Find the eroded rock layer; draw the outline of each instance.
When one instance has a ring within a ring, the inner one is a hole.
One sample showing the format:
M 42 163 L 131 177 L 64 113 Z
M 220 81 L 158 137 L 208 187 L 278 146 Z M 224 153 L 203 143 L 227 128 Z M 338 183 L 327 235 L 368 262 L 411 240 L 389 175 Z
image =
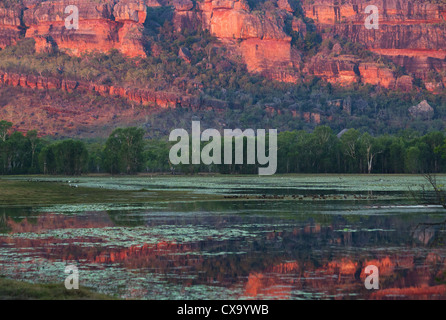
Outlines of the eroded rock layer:
M 147 7 L 171 7 L 173 11 L 172 19 L 176 30 L 202 27 L 206 29 L 243 58 L 250 72 L 258 72 L 272 79 L 291 82 L 296 82 L 308 72 L 333 83 L 346 84 L 357 81 L 384 86 L 388 88 L 410 88 L 408 79 L 398 81 L 396 76 L 382 65 L 371 66 L 370 61 L 354 61 L 348 56 L 328 56 L 320 55 L 303 66 L 301 62 L 301 53 L 291 47 L 291 30 L 302 35 L 307 32 L 307 23 L 298 17 L 300 12 L 314 21 L 314 25 L 323 38 L 332 38 L 337 35 L 356 43 L 360 43 L 373 52 L 389 58 L 402 67 L 408 76 L 422 79 L 433 92 L 444 84 L 430 83 L 429 72 L 442 73 L 446 67 L 446 4 L 431 0 L 418 1 L 406 0 L 378 0 L 373 3 L 379 10 L 378 29 L 367 29 L 364 23 L 369 14 L 364 11 L 371 2 L 364 0 L 301 0 L 273 0 L 273 7 L 265 11 L 253 10 L 245 0 L 97 0 L 59 0 L 53 1 L 25 0 L 21 6 L 0 8 L 0 48 L 13 44 L 22 37 L 33 37 L 36 41 L 36 50 L 40 53 L 58 49 L 74 55 L 92 51 L 106 52 L 115 48 L 129 57 L 146 56 L 148 48 L 145 38 L 145 22 L 154 18 L 147 15 Z M 66 13 L 65 8 L 74 4 L 79 10 L 79 29 L 69 29 L 65 28 L 65 20 L 71 12 Z
M 369 29 L 365 28 L 365 22 L 370 13 L 365 13 L 366 7 L 372 3 L 364 0 L 339 1 L 335 0 L 318 0 L 314 1 L 304 0 L 303 5 L 306 16 L 314 20 L 319 31 L 326 37 L 338 35 L 347 39 L 352 42 L 360 43 L 373 52 L 389 58 L 395 63 L 403 68 L 408 73 L 427 82 L 429 72 L 434 71 L 440 73 L 446 69 L 446 4 L 438 1 L 386 0 L 379 0 L 372 2 L 378 8 L 379 16 L 378 29 Z M 381 80 L 370 78 L 373 74 L 369 72 L 361 77 L 368 83 L 376 83 Z M 390 79 L 383 82 L 393 83 Z
M 443 92 L 446 84 L 446 3 L 436 0 L 377 0 L 372 3 L 379 9 L 378 29 L 369 29 L 364 25 L 367 18 L 366 7 L 373 2 L 366 0 L 271 0 L 267 6 L 251 8 L 246 0 L 23 0 L 19 5 L 7 6 L 0 2 L 0 48 L 10 47 L 22 38 L 34 38 L 36 51 L 50 53 L 58 50 L 76 56 L 92 51 L 105 52 L 115 49 L 129 57 L 156 56 L 156 29 L 159 25 L 154 14 L 159 9 L 168 11 L 174 30 L 180 31 L 204 28 L 219 40 L 210 45 L 226 49 L 226 58 L 243 61 L 249 72 L 261 74 L 269 79 L 297 83 L 317 77 L 333 84 L 344 85 L 359 83 L 381 86 L 393 90 L 410 91 L 422 84 L 433 93 Z M 47 77 L 28 74 L 13 69 L 16 73 L 0 70 L 0 85 L 26 88 L 95 94 L 110 98 L 124 98 L 128 102 L 151 106 L 150 110 L 179 107 L 220 111 L 228 107 L 228 102 L 210 97 L 202 98 L 198 92 L 189 92 L 175 85 L 161 90 L 131 87 L 128 83 L 112 83 L 67 79 L 62 76 Z M 41 126 L 55 115 L 59 116 L 59 126 L 45 130 L 50 134 L 56 133 L 69 123 L 77 111 L 61 110 L 51 105 L 46 107 L 38 123 L 23 110 L 10 106 L 1 110 L 1 118 L 20 124 L 21 128 L 33 128 Z M 176 53 L 183 63 L 200 64 L 219 72 L 209 59 L 197 62 L 192 48 L 180 47 Z M 316 110 L 298 112 L 290 108 L 293 117 L 299 117 L 308 122 L 319 123 L 322 115 Z M 79 11 L 79 28 L 67 28 L 65 19 L 74 12 L 66 8 L 75 5 Z M 95 114 L 87 114 L 81 122 L 87 126 L 93 122 L 106 124 L 115 116 L 111 112 L 99 122 Z M 364 55 L 347 48 L 347 44 L 360 44 L 361 49 L 373 52 L 374 56 Z M 322 44 L 311 43 L 315 38 L 305 36 L 316 34 L 322 37 Z M 121 111 L 130 118 L 138 116 L 132 110 Z M 267 112 L 273 114 L 281 111 L 266 106 Z M 301 47 L 309 43 L 318 50 Z M 196 87 L 201 88 L 206 84 L 198 83 Z M 182 81 L 195 80 L 185 77 Z
M 45 2 L 24 11 L 24 23 L 27 28 L 26 37 L 32 37 L 36 39 L 36 51 L 45 51 L 53 45 L 70 54 L 79 55 L 85 52 L 96 51 L 106 52 L 112 49 L 117 49 L 127 56 L 145 56 L 144 45 L 142 37 L 143 24 L 146 18 L 146 8 L 143 2 L 134 1 L 130 2 L 100 1 L 91 1 L 81 0 L 71 1 L 64 0 L 53 2 Z M 77 6 L 79 13 L 78 29 L 67 29 L 65 20 L 72 11 L 65 13 L 65 9 L 70 5 Z

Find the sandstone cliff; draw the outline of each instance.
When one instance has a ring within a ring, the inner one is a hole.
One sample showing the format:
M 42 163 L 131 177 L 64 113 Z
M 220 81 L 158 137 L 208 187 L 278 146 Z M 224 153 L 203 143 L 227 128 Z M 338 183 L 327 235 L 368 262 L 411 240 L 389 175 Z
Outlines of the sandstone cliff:
M 102 0 L 97 2 L 82 0 L 70 1 L 62 0 L 54 2 L 43 2 L 34 7 L 24 11 L 24 23 L 27 28 L 26 37 L 35 37 L 37 44 L 36 51 L 46 51 L 48 47 L 52 45 L 65 52 L 76 55 L 91 51 L 107 52 L 112 49 L 117 49 L 129 57 L 140 56 L 145 56 L 144 46 L 142 38 L 143 27 L 146 17 L 146 8 L 143 2 L 119 2 Z M 76 5 L 79 10 L 79 29 L 66 30 L 65 25 L 65 8 L 69 5 Z
M 282 81 L 297 82 L 308 72 L 331 82 L 345 85 L 356 81 L 383 86 L 392 89 L 411 90 L 407 76 L 403 82 L 392 72 L 379 63 L 373 66 L 370 61 L 360 61 L 355 57 L 345 56 L 327 57 L 319 56 L 302 64 L 300 52 L 291 47 L 292 37 L 285 25 L 291 21 L 291 29 L 302 37 L 307 32 L 307 25 L 298 17 L 300 10 L 308 18 L 313 19 L 317 31 L 326 39 L 338 36 L 363 45 L 377 54 L 391 59 L 396 64 L 403 67 L 408 76 L 422 79 L 427 83 L 426 88 L 432 91 L 443 90 L 443 84 L 428 80 L 430 72 L 443 73 L 446 67 L 446 5 L 427 0 L 416 2 L 405 0 L 378 0 L 373 3 L 379 8 L 379 28 L 370 30 L 363 27 L 366 18 L 365 7 L 371 3 L 364 0 L 349 0 L 340 2 L 336 0 L 281 0 L 273 1 L 275 7 L 266 11 L 253 10 L 245 0 L 100 0 L 96 1 L 82 0 L 59 0 L 55 1 L 27 0 L 20 6 L 0 9 L 0 48 L 13 44 L 22 37 L 33 37 L 36 41 L 36 51 L 49 52 L 57 49 L 75 55 L 93 51 L 106 52 L 114 48 L 130 57 L 147 56 L 148 41 L 145 35 L 145 22 L 154 18 L 147 16 L 147 7 L 171 7 L 173 11 L 172 19 L 176 30 L 201 27 L 207 29 L 235 54 L 243 57 L 249 72 L 258 72 L 269 78 Z M 79 9 L 79 30 L 67 30 L 64 26 L 66 5 L 76 5 Z
M 222 40 L 228 45 L 234 47 L 243 57 L 249 71 L 261 73 L 270 78 L 277 80 L 291 82 L 297 81 L 298 72 L 293 62 L 291 46 L 291 38 L 284 30 L 285 20 L 288 13 L 281 11 L 276 12 L 276 14 L 260 13 L 251 11 L 248 4 L 243 0 L 234 1 L 230 0 L 224 0 L 214 1 L 206 0 L 203 2 L 199 3 L 198 10 L 201 14 L 201 20 L 204 28 L 208 28 L 213 35 Z M 287 6 L 283 0 L 281 3 L 288 11 L 293 12 L 292 6 Z
M 328 30 L 323 37 L 341 36 L 353 42 L 360 43 L 373 52 L 391 59 L 398 65 L 404 68 L 408 74 L 412 74 L 416 77 L 427 81 L 429 71 L 442 72 L 446 67 L 446 25 L 445 21 L 446 15 L 446 4 L 436 3 L 432 1 L 386 0 L 378 0 L 373 3 L 379 10 L 379 29 L 368 29 L 364 27 L 364 22 L 367 16 L 364 9 L 371 3 L 366 1 L 352 0 L 340 2 L 336 0 L 322 0 L 312 1 L 304 0 L 303 5 L 306 16 L 314 20 L 320 32 Z M 365 80 L 370 83 L 375 83 L 379 80 Z M 385 82 L 394 82 L 389 79 Z
M 4 8 L 0 7 L 0 48 L 4 48 L 11 45 L 15 44 L 17 40 L 23 37 L 24 31 L 21 19 L 22 15 L 22 10 L 19 6 L 11 8 Z
M 20 5 L 5 7 L 0 4 L 0 48 L 11 47 L 22 38 L 34 38 L 37 52 L 49 52 L 61 51 L 76 57 L 92 51 L 107 52 L 114 48 L 129 57 L 163 58 L 156 49 L 161 47 L 157 32 L 162 23 L 154 15 L 155 10 L 167 11 L 175 31 L 205 28 L 216 38 L 206 50 L 226 54 L 225 59 L 244 63 L 248 72 L 261 74 L 268 79 L 294 83 L 308 82 L 316 77 L 337 85 L 348 86 L 354 83 L 368 84 L 401 91 L 421 90 L 420 85 L 435 93 L 443 92 L 446 84 L 446 6 L 435 1 L 379 0 L 373 3 L 379 8 L 379 29 L 365 29 L 365 7 L 372 2 L 364 0 L 269 0 L 269 7 L 256 6 L 251 8 L 246 0 L 59 0 L 53 1 L 23 0 Z M 6 68 L 0 74 L 0 85 L 37 89 L 43 92 L 50 90 L 98 95 L 110 98 L 122 98 L 139 105 L 151 106 L 150 110 L 181 107 L 197 110 L 223 110 L 230 104 L 222 98 L 203 94 L 207 84 L 198 79 L 193 90 L 177 85 L 180 81 L 195 83 L 192 73 L 179 77 L 169 70 L 171 77 L 180 79 L 177 83 L 167 81 L 161 86 L 146 86 L 119 80 L 114 82 L 88 81 L 84 78 L 52 72 L 50 76 L 28 74 L 20 68 L 10 70 Z M 192 46 L 188 47 L 175 47 L 173 59 L 194 68 L 202 68 L 218 74 L 221 69 L 207 57 L 196 60 Z M 291 117 L 303 119 L 311 124 L 332 119 L 318 110 L 296 111 L 290 107 Z M 65 7 L 74 4 L 79 8 L 79 29 L 66 30 L 65 25 Z M 19 111 L 12 114 L 11 108 L 2 110 L 0 116 L 15 123 L 23 122 L 22 127 L 31 128 L 35 123 L 22 118 Z M 315 39 L 305 35 L 320 35 L 322 44 L 318 42 L 311 51 L 298 45 Z M 280 108 L 270 110 L 266 107 L 267 114 L 280 114 Z M 49 114 L 59 108 L 48 105 Z M 58 118 L 69 122 L 69 115 Z M 55 128 L 49 128 L 48 133 L 58 132 Z M 40 126 L 44 121 L 46 115 L 41 115 Z M 103 123 L 110 121 L 109 117 L 103 119 Z M 364 51 L 356 50 L 352 43 Z

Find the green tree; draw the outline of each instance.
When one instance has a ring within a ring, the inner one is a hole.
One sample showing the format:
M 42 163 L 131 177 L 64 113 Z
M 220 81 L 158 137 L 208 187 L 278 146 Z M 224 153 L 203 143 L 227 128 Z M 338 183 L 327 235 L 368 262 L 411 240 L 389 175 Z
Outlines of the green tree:
M 26 172 L 25 168 L 27 168 L 28 152 L 29 149 L 27 144 L 28 142 L 21 132 L 15 132 L 10 135 L 6 141 L 6 160 L 7 172 L 17 174 Z
M 54 153 L 54 146 L 50 145 L 44 147 L 39 154 L 38 158 L 41 171 L 45 174 L 56 174 L 57 172 L 56 161 L 56 157 Z
M 330 127 L 323 125 L 325 126 L 318 126 L 311 135 L 309 141 L 310 146 L 308 150 L 309 150 L 312 158 L 312 165 L 316 172 L 336 172 L 339 168 L 339 157 L 338 159 L 339 151 L 339 141 L 338 139 Z
M 4 143 L 6 140 L 6 138 L 9 130 L 12 126 L 12 123 L 4 120 L 1 120 L 0 123 L 0 138 Z
M 349 164 L 348 169 L 346 168 L 349 172 L 357 172 L 359 169 L 360 146 L 360 138 L 361 134 L 358 130 L 354 129 L 350 129 L 342 135 L 340 139 L 341 145 L 341 149 L 343 154 L 346 158 L 346 165 Z
M 297 168 L 297 163 L 298 153 L 297 155 L 298 147 L 298 132 L 295 131 L 291 132 L 283 132 L 278 134 L 278 146 L 280 146 L 278 149 L 278 156 L 277 154 L 278 162 L 278 166 L 277 171 L 283 173 L 287 173 L 294 172 Z
M 31 157 L 31 171 L 32 173 L 35 166 L 35 158 L 36 152 L 38 145 L 39 141 L 37 131 L 35 130 L 31 130 L 27 132 L 26 137 L 28 140 L 30 145 Z
M 420 153 L 421 153 L 418 147 L 417 146 L 413 146 L 408 148 L 406 153 L 405 160 L 405 167 L 407 172 L 410 173 L 418 173 L 420 170 Z
M 69 139 L 52 144 L 43 148 L 39 156 L 39 162 L 41 169 L 44 173 L 55 174 L 78 175 L 82 174 L 87 170 L 88 158 L 88 152 L 84 142 L 76 140 Z
M 157 171 L 170 171 L 169 156 L 170 145 L 167 141 L 155 140 L 154 139 L 148 141 L 146 150 L 144 158 L 147 159 L 145 164 L 146 168 L 145 167 L 146 171 L 156 172 Z
M 405 172 L 404 160 L 405 158 L 405 145 L 403 139 L 399 137 L 395 137 L 392 142 L 390 146 L 390 152 L 389 158 L 390 156 L 389 163 L 390 169 L 392 173 L 401 173 Z
M 125 173 L 129 174 L 139 172 L 143 166 L 144 136 L 144 130 L 140 128 L 132 127 L 124 129 L 118 128 L 113 131 L 107 140 L 104 150 L 104 155 L 105 165 L 108 171 L 112 173 Z
M 442 145 L 445 138 L 442 132 L 437 131 L 435 132 L 431 132 L 422 137 L 421 141 L 426 144 L 428 148 L 426 152 L 424 160 L 425 160 L 426 168 L 425 172 L 439 172 L 440 168 L 443 163 L 441 156 L 442 155 L 435 151 Z

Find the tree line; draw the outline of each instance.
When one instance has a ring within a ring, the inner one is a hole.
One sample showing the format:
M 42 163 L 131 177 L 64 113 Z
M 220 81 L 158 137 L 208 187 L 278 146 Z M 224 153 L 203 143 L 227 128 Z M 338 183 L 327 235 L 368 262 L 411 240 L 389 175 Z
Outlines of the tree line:
M 244 164 L 198 165 L 186 164 L 172 165 L 169 160 L 169 151 L 174 143 L 164 139 L 146 139 L 144 129 L 134 127 L 115 129 L 105 142 L 91 142 L 71 139 L 55 140 L 39 136 L 36 130 L 25 132 L 13 131 L 12 123 L 0 120 L 0 174 L 44 174 L 77 175 L 91 173 L 134 174 L 140 172 L 161 172 L 189 174 L 203 172 L 230 174 L 257 174 L 259 165 L 255 164 Z M 422 135 L 412 130 L 403 130 L 399 134 L 374 136 L 356 129 L 344 130 L 337 134 L 328 126 L 317 126 L 313 132 L 301 131 L 286 131 L 278 133 L 277 173 L 439 173 L 446 172 L 446 138 L 444 132 L 435 131 Z M 246 159 L 246 140 L 244 155 Z M 202 143 L 201 148 L 208 144 Z

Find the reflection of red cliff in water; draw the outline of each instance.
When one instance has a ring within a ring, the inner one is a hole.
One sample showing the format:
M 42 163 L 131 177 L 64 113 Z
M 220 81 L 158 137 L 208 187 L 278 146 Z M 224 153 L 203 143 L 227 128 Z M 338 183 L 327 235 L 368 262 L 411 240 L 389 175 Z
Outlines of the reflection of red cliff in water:
M 296 228 L 293 231 L 293 235 L 304 234 L 320 233 L 322 229 L 321 225 L 317 223 L 315 224 L 308 224 L 304 226 L 304 227 L 300 229 Z
M 153 268 L 163 270 L 172 267 L 185 267 L 199 264 L 203 262 L 202 256 L 193 253 L 193 249 L 191 245 L 172 242 L 160 242 L 156 244 L 151 244 L 135 245 L 128 248 L 119 249 L 117 250 L 105 251 L 94 257 L 94 263 L 122 263 L 123 266 L 131 269 L 142 268 Z
M 271 269 L 264 273 L 251 273 L 248 278 L 248 281 L 245 286 L 245 290 L 243 296 L 246 297 L 254 298 L 260 295 L 265 295 L 269 297 L 274 297 L 277 299 L 289 299 L 291 296 L 291 288 L 290 284 L 282 281 L 279 277 L 274 277 L 270 274 L 285 274 L 299 271 L 299 266 L 298 262 L 284 262 L 286 263 L 281 263 L 274 266 Z
M 334 274 L 345 275 L 354 275 L 358 268 L 358 263 L 350 260 L 344 259 L 339 260 L 341 261 L 332 261 L 327 264 L 324 268 L 318 270 L 320 270 L 320 271 Z
M 381 276 L 384 275 L 390 275 L 392 274 L 397 263 L 393 262 L 388 256 L 386 258 L 380 259 L 366 260 L 364 264 L 364 266 L 373 265 L 377 267 Z M 367 276 L 365 273 L 365 267 L 364 267 L 361 272 L 361 278 L 365 278 Z M 412 261 L 412 265 L 413 267 L 413 263 Z
M 165 268 L 168 266 L 182 266 L 195 264 L 201 260 L 200 255 L 189 255 L 191 254 L 178 255 L 178 253 L 184 253 L 193 251 L 190 245 L 186 245 L 170 242 L 160 242 L 156 244 L 148 244 L 134 245 L 128 248 L 117 248 L 111 249 L 104 247 L 79 247 L 76 243 L 100 243 L 104 241 L 98 237 L 87 237 L 89 238 L 61 239 L 56 238 L 40 239 L 12 238 L 3 238 L 0 241 L 19 248 L 30 248 L 30 252 L 35 248 L 39 248 L 41 256 L 51 261 L 60 259 L 65 260 L 81 260 L 90 263 L 108 264 L 109 263 L 122 263 L 124 267 L 135 268 L 139 267 L 152 268 Z M 114 224 L 106 213 L 100 213 L 94 212 L 94 219 L 90 216 L 86 218 L 76 216 L 70 217 L 54 214 L 48 214 L 40 215 L 36 218 L 36 222 L 31 221 L 27 218 L 17 222 L 8 217 L 7 222 L 8 227 L 12 229 L 10 233 L 41 233 L 47 230 L 66 229 L 74 229 L 97 228 L 112 227 Z M 56 244 L 65 244 L 62 246 L 56 246 Z M 169 259 L 162 259 L 169 255 Z
M 261 273 L 253 273 L 249 275 L 243 296 L 246 297 L 255 298 L 260 295 L 264 295 L 268 297 L 268 298 L 273 297 L 276 299 L 289 299 L 291 296 L 291 288 L 289 284 L 285 283 L 276 277 L 272 277 Z
M 285 263 L 281 263 L 277 265 L 273 266 L 271 271 L 275 273 L 281 273 L 283 274 L 299 270 L 299 264 L 296 262 L 287 262 Z
M 431 253 L 426 257 L 423 266 L 414 266 L 415 256 L 404 254 L 375 259 L 366 260 L 361 262 L 345 258 L 325 262 L 324 266 L 318 268 L 312 262 L 300 261 L 288 262 L 278 264 L 261 272 L 250 273 L 242 297 L 257 298 L 264 296 L 282 299 L 292 298 L 292 291 L 300 290 L 311 293 L 322 293 L 322 297 L 345 298 L 344 293 L 355 293 L 364 295 L 373 299 L 387 299 L 396 296 L 414 299 L 423 299 L 446 298 L 446 285 L 440 285 L 435 282 L 435 278 L 446 272 L 446 260 L 436 253 Z M 378 267 L 380 278 L 380 290 L 369 291 L 364 288 L 364 280 L 366 276 L 364 270 L 367 265 L 374 265 Z M 397 269 L 407 271 L 406 276 L 401 278 L 395 276 Z M 432 266 L 443 264 L 444 268 L 440 272 Z M 355 275 L 359 275 L 358 279 Z
M 438 285 L 434 286 L 411 287 L 407 288 L 394 288 L 384 289 L 372 292 L 370 299 L 400 299 L 404 297 L 409 297 L 413 299 L 420 299 L 424 300 L 437 298 L 441 299 L 445 299 L 446 289 L 446 285 Z
M 100 244 L 103 240 L 97 237 L 93 238 L 83 239 L 76 238 L 70 239 L 59 239 L 55 238 L 39 239 L 29 239 L 5 237 L 0 238 L 0 247 L 8 246 L 17 248 L 23 254 L 27 253 L 32 254 L 49 261 L 82 261 L 82 263 L 106 264 L 119 263 L 124 267 L 132 269 L 137 268 L 151 268 L 161 270 L 167 269 L 173 267 L 182 267 L 190 265 L 194 265 L 202 263 L 203 259 L 200 255 L 193 254 L 194 250 L 191 245 L 172 242 L 161 242 L 154 244 L 149 244 L 133 245 L 127 248 L 112 248 L 97 246 L 79 246 L 79 242 Z M 0 264 L 7 262 L 0 260 Z M 30 264 L 27 260 L 25 264 Z

